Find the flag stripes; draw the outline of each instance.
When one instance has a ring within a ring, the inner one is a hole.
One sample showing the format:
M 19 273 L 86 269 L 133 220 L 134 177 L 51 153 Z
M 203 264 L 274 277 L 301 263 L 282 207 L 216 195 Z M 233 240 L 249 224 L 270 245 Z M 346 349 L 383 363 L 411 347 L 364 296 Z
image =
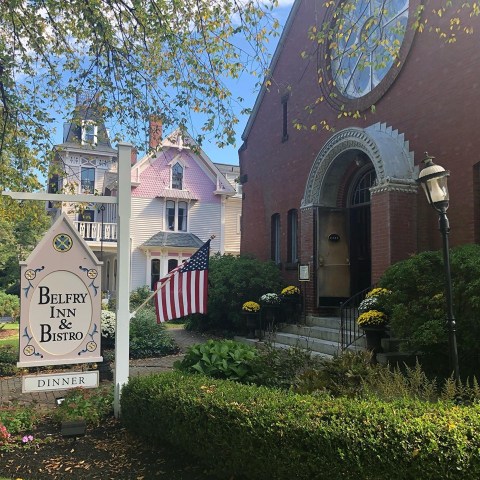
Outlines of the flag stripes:
M 174 269 L 166 276 L 157 282 L 155 300 L 157 315 L 157 322 L 160 323 L 195 313 L 207 313 L 208 283 L 208 263 L 210 244 L 210 239 L 184 263 L 178 266 Z

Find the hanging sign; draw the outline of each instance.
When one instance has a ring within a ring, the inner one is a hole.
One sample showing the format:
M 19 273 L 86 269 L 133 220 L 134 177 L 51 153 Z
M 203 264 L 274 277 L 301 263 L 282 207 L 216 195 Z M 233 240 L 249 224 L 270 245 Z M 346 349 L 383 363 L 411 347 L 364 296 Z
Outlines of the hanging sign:
M 100 288 L 101 264 L 65 214 L 62 214 L 46 234 L 25 262 L 21 262 L 21 303 L 19 367 L 86 363 L 103 361 L 100 355 L 100 338 L 101 292 Z

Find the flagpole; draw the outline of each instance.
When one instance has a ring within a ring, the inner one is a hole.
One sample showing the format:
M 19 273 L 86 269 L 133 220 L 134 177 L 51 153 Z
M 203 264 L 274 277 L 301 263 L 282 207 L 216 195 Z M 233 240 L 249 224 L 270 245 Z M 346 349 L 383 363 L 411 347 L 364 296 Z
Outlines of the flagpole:
M 142 309 L 157 293 L 169 283 L 172 277 L 171 275 L 165 282 L 161 283 L 159 287 L 150 295 L 147 298 L 138 308 L 131 313 L 130 314 L 130 319 L 134 318 L 138 311 Z M 209 239 L 209 241 L 213 240 L 216 236 L 215 235 L 211 235 Z M 190 262 L 187 258 L 186 263 Z M 206 241 L 204 244 L 205 245 Z

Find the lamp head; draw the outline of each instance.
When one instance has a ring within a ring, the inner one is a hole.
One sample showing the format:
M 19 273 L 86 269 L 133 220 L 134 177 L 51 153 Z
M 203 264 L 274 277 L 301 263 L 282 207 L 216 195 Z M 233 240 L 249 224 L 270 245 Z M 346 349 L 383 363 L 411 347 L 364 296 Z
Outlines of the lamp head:
M 434 157 L 430 156 L 425 151 L 425 157 L 423 161 L 425 165 L 423 169 L 420 171 L 417 182 L 421 184 L 427 197 L 429 203 L 438 211 L 447 209 L 449 204 L 449 195 L 447 185 L 447 178 L 451 173 L 433 162 Z

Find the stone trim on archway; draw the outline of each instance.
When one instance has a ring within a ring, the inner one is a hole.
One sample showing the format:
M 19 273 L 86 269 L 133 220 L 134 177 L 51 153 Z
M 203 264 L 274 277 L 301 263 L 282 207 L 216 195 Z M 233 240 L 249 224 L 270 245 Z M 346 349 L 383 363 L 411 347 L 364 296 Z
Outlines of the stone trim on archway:
M 417 167 L 414 166 L 414 155 L 409 150 L 409 142 L 404 140 L 404 135 L 382 123 L 377 123 L 365 129 L 353 127 L 345 129 L 333 135 L 321 149 L 312 166 L 307 182 L 301 208 L 307 208 L 313 206 L 334 206 L 328 197 L 325 186 L 328 182 L 329 173 L 334 162 L 341 154 L 350 150 L 357 150 L 366 154 L 374 166 L 377 177 L 377 184 L 375 189 L 389 189 L 394 185 L 398 188 L 408 190 L 412 193 L 416 192 L 417 188 L 415 181 Z

